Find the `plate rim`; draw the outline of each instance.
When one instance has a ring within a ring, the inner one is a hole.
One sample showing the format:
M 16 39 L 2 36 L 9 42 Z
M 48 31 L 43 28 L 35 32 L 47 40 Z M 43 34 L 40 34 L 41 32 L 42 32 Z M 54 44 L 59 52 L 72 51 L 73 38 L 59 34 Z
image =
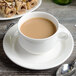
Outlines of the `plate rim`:
M 15 24 L 14 26 L 9 29 L 3 39 L 3 48 L 6 55 L 11 61 L 21 67 L 33 70 L 45 70 L 50 69 L 56 67 L 60 65 L 68 59 L 72 53 L 74 48 L 74 40 L 72 35 L 68 29 L 64 26 L 67 30 L 68 30 L 71 35 L 72 43 L 72 49 L 71 47 L 70 52 L 66 58 L 54 66 L 47 68 L 39 68 L 41 69 L 36 68 L 38 69 L 27 67 L 18 63 L 16 62 L 18 61 L 14 61 L 10 56 L 9 57 L 6 51 L 5 50 L 5 39 L 9 30 L 18 24 Z M 64 25 L 60 24 L 61 25 L 63 26 Z
M 35 11 L 38 7 L 39 8 L 42 2 L 42 0 L 39 0 L 38 4 L 33 8 L 29 10 L 28 9 L 26 13 L 25 11 L 25 13 L 20 15 L 16 15 L 12 17 L 8 18 L 2 17 L 0 17 L 0 20 L 10 20 L 18 18 L 23 16 L 24 14 Z

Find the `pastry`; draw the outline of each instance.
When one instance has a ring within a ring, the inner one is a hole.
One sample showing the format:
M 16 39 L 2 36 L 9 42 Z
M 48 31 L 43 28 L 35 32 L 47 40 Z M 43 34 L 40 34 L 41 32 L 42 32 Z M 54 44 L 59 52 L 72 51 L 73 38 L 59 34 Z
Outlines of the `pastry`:
M 25 13 L 27 9 L 26 4 L 27 3 L 22 0 L 15 0 L 16 6 L 16 12 L 17 14 L 21 14 Z
M 37 4 L 37 0 L 0 0 L 0 15 L 1 15 L 5 17 L 11 17 L 17 14 L 20 15 L 18 14 L 22 14 L 26 12 L 26 10 L 28 10 L 36 6 Z
M 28 10 L 36 6 L 37 4 L 37 0 L 28 0 L 27 3 L 27 8 Z
M 1 6 L 0 11 L 2 16 L 7 17 L 11 17 L 15 15 L 16 14 L 16 10 L 15 6 L 13 2 L 8 2 L 4 1 L 6 2 L 0 3 L 0 8 Z

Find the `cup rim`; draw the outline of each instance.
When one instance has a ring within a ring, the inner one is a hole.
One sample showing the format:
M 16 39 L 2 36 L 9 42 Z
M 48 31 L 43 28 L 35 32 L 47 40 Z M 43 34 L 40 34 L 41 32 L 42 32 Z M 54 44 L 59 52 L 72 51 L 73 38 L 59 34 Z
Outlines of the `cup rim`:
M 35 11 L 37 12 L 30 12 L 25 14 L 19 19 L 18 24 L 18 32 L 24 37 L 28 39 L 39 41 L 46 40 L 51 38 L 56 35 L 56 34 L 58 30 L 58 27 L 60 26 L 57 26 L 57 31 L 52 35 L 48 37 L 44 38 L 42 38 L 38 39 L 29 37 L 23 34 L 20 29 L 21 25 L 19 27 L 19 24 L 22 18 L 28 14 L 35 13 L 39 13 L 40 14 L 41 13 L 46 14 L 51 16 L 55 19 L 58 24 L 59 25 L 59 22 L 56 18 L 56 17 L 49 13 L 40 11 Z M 30 17 L 30 19 L 31 19 L 31 18 Z

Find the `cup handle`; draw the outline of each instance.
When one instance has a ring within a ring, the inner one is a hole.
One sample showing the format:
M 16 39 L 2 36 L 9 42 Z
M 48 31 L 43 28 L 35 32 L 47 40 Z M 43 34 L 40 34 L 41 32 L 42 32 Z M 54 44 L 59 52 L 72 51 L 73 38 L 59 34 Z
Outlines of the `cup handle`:
M 66 32 L 59 32 L 57 36 L 59 38 L 57 39 L 63 40 L 67 40 L 69 36 Z

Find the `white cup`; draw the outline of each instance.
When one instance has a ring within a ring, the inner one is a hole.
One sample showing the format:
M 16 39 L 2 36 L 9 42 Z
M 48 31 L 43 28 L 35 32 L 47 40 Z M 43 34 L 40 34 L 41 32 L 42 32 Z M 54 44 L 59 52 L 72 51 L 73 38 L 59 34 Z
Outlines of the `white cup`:
M 18 28 L 19 36 L 18 40 L 21 46 L 27 51 L 33 54 L 41 54 L 47 52 L 52 50 L 50 49 L 53 49 L 57 43 L 58 39 L 59 36 L 59 39 L 63 39 L 67 38 L 68 35 L 66 33 L 62 32 L 61 31 L 59 35 L 59 32 L 58 31 L 59 27 L 59 23 L 57 19 L 52 15 L 48 13 L 44 12 L 30 12 L 32 13 L 28 13 L 24 15 L 22 16 L 24 17 L 21 17 L 18 23 Z M 46 38 L 40 39 L 36 39 L 25 36 L 20 30 L 21 25 L 28 20 L 32 18 L 36 18 L 37 17 L 45 18 L 53 22 L 55 25 L 57 29 L 56 33 L 55 33 L 51 36 Z M 61 34 L 61 37 L 60 35 Z

